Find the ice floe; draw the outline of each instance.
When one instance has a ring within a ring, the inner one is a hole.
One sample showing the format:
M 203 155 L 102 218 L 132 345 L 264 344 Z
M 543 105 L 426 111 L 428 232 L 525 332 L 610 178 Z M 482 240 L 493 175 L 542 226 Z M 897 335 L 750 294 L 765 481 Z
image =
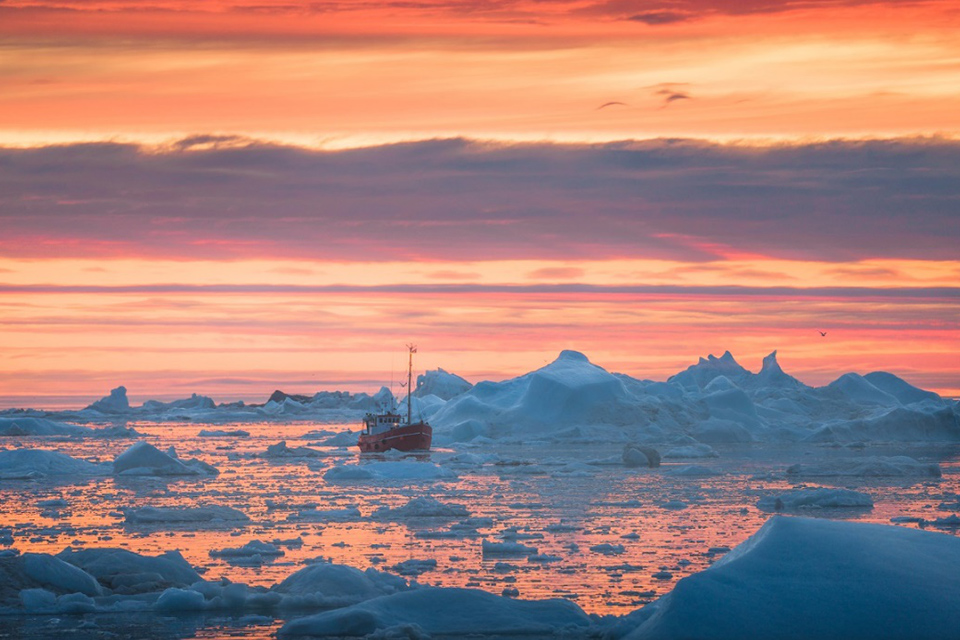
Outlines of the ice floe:
M 846 489 L 826 488 L 808 488 L 788 491 L 777 495 L 767 496 L 758 501 L 757 507 L 765 511 L 794 511 L 803 509 L 826 508 L 872 508 L 874 504 L 872 498 L 867 494 L 860 492 Z
M 218 470 L 212 466 L 199 460 L 182 460 L 178 458 L 172 447 L 166 454 L 147 442 L 142 441 L 136 443 L 115 458 L 113 465 L 113 470 L 115 474 L 126 476 L 214 476 L 219 474 Z
M 233 525 L 248 522 L 249 518 L 243 513 L 233 508 L 219 505 L 192 507 L 125 507 L 121 508 L 127 524 L 136 525 L 153 525 L 157 526 L 172 525 L 229 524 Z
M 348 608 L 290 621 L 281 628 L 279 637 L 367 636 L 376 632 L 404 628 L 408 630 L 418 629 L 419 636 L 404 635 L 399 637 L 422 637 L 424 633 L 448 636 L 547 636 L 586 630 L 591 624 L 591 619 L 575 604 L 567 600 L 524 601 L 494 595 L 478 590 L 455 588 L 422 588 L 371 600 Z
M 952 536 L 891 526 L 778 516 L 770 519 L 758 532 L 706 570 L 680 580 L 669 594 L 638 612 L 634 620 L 642 623 L 625 637 L 629 640 L 696 638 L 703 640 L 742 638 L 817 638 L 823 640 L 872 640 L 878 638 L 942 638 L 955 636 L 960 620 L 960 540 Z
M 844 458 L 814 463 L 799 463 L 786 468 L 787 475 L 794 478 L 835 477 L 916 477 L 939 478 L 942 474 L 939 464 L 921 462 L 907 456 L 867 456 L 856 458 Z
M 37 449 L 15 449 L 0 451 L 0 479 L 29 479 L 53 476 L 63 480 L 78 480 L 82 481 L 91 476 L 109 475 L 109 468 L 103 465 L 74 458 L 61 452 Z

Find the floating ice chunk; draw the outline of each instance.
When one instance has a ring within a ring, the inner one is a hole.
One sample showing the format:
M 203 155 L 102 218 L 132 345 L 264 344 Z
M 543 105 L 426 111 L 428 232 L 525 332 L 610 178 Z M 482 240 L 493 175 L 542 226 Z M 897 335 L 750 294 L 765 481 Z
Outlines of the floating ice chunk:
M 17 449 L 0 451 L 0 479 L 27 479 L 48 476 L 75 476 L 79 478 L 94 476 L 106 475 L 110 472 L 102 465 L 76 459 L 66 454 L 55 451 L 32 449 Z
M 704 458 L 715 458 L 720 456 L 711 446 L 701 443 L 682 446 L 676 447 L 669 450 L 664 454 L 664 458 L 670 458 L 674 459 L 685 458 L 697 459 Z
M 960 527 L 960 517 L 954 514 L 943 518 L 937 518 L 931 522 L 932 526 L 940 528 L 953 529 Z
M 190 589 L 173 588 L 169 588 L 160 595 L 153 607 L 155 611 L 169 613 L 197 611 L 204 611 L 207 607 L 207 603 L 203 594 Z
M 792 490 L 776 496 L 768 496 L 759 500 L 757 504 L 758 508 L 765 511 L 793 511 L 801 509 L 820 508 L 873 508 L 873 499 L 868 494 L 845 489 L 817 488 Z
M 921 523 L 926 522 L 924 518 L 916 516 L 895 516 L 890 518 L 891 523 Z
M 86 427 L 69 424 L 65 424 L 41 418 L 31 417 L 18 417 L 14 418 L 0 417 L 0 436 L 85 436 L 94 434 L 94 430 Z
M 412 588 L 405 579 L 372 569 L 362 571 L 348 566 L 319 562 L 308 566 L 289 576 L 272 589 L 282 595 L 280 606 L 290 609 L 311 609 L 349 606 L 373 598 L 406 590 Z
M 19 591 L 19 598 L 22 606 L 27 613 L 34 614 L 47 614 L 56 612 L 57 598 L 55 593 L 42 588 L 30 588 Z
M 63 595 L 57 598 L 57 611 L 61 613 L 70 614 L 82 614 L 91 613 L 96 610 L 96 605 L 93 599 L 89 596 L 83 593 L 76 592 Z
M 674 510 L 682 510 L 688 507 L 687 503 L 677 500 L 671 500 L 660 505 L 661 509 Z
M 91 575 L 101 584 L 109 588 L 116 594 L 130 595 L 160 591 L 170 587 L 185 587 L 199 580 L 200 576 L 178 551 L 169 551 L 157 556 L 147 556 L 116 548 L 91 548 L 78 550 L 67 547 L 57 557 Z
M 564 478 L 582 478 L 595 476 L 599 471 L 592 465 L 579 462 L 570 462 L 555 470 L 549 474 L 553 477 Z
M 534 547 L 527 546 L 517 542 L 505 542 L 499 543 L 482 540 L 482 554 L 485 556 L 527 556 L 537 554 L 538 550 Z
M 619 555 L 624 553 L 625 549 L 623 545 L 607 543 L 603 543 L 595 545 L 589 547 L 590 551 L 604 555 Z
M 364 636 L 402 624 L 416 625 L 429 634 L 456 637 L 475 636 L 555 636 L 576 631 L 582 632 L 591 625 L 591 619 L 575 604 L 567 600 L 557 599 L 534 601 L 517 600 L 494 595 L 478 590 L 455 588 L 423 588 L 372 600 L 348 608 L 290 621 L 281 628 L 278 635 L 282 638 L 306 636 Z
M 171 507 L 159 507 L 121 508 L 127 524 L 173 525 L 190 524 L 244 523 L 249 521 L 248 517 L 240 511 L 226 506 L 214 505 L 210 506 L 175 508 Z
M 723 475 L 720 470 L 699 465 L 684 465 L 686 466 L 674 467 L 666 471 L 667 475 L 678 477 L 709 477 Z
M 346 522 L 360 520 L 362 516 L 360 510 L 355 506 L 350 506 L 339 509 L 306 509 L 300 510 L 296 516 L 291 516 L 289 520 L 300 520 L 312 522 Z
M 339 465 L 331 468 L 326 471 L 323 476 L 326 481 L 356 481 L 371 480 L 375 478 L 375 474 L 371 470 L 359 465 Z
M 410 559 L 392 566 L 391 569 L 400 575 L 405 576 L 418 576 L 425 572 L 435 570 L 437 566 L 437 559 Z
M 433 463 L 427 462 L 405 461 L 392 461 L 374 462 L 358 465 L 341 465 L 330 468 L 324 475 L 324 479 L 328 481 L 390 480 L 453 480 L 458 477 L 452 472 Z
M 799 463 L 785 469 L 788 476 L 796 478 L 831 477 L 941 477 L 942 473 L 939 465 L 935 463 L 923 463 L 906 456 L 879 457 L 845 458 L 819 463 Z
M 285 552 L 273 544 L 254 539 L 240 547 L 232 548 L 226 548 L 218 550 L 210 550 L 208 554 L 212 557 L 233 558 L 253 556 L 258 555 L 262 557 L 279 557 L 285 555 Z
M 91 410 L 106 414 L 120 414 L 130 412 L 130 407 L 126 393 L 126 389 L 123 385 L 111 390 L 109 395 L 89 405 L 85 410 Z
M 220 472 L 210 465 L 198 460 L 181 460 L 173 455 L 162 452 L 147 442 L 142 441 L 136 443 L 115 458 L 113 465 L 114 473 L 119 475 L 134 476 L 199 476 L 216 475 Z
M 397 521 L 414 518 L 441 518 L 450 519 L 468 517 L 470 514 L 466 507 L 460 504 L 446 503 L 441 502 L 434 498 L 427 496 L 421 496 L 410 500 L 407 504 L 394 508 L 384 507 L 376 510 L 373 514 L 374 519 Z
M 266 451 L 260 456 L 266 458 L 279 458 L 302 457 L 321 457 L 325 455 L 323 452 L 307 447 L 299 447 L 291 448 L 287 446 L 286 441 L 282 441 L 276 444 L 268 446 Z
M 659 452 L 650 447 L 645 447 L 634 444 L 629 444 L 624 447 L 622 454 L 622 461 L 625 466 L 630 467 L 659 467 L 661 458 Z
M 319 446 L 328 446 L 332 447 L 347 446 L 356 446 L 358 442 L 359 432 L 344 431 L 324 440 L 319 443 Z
M 527 561 L 533 563 L 550 563 L 562 561 L 562 557 L 553 555 L 545 554 L 541 554 L 537 553 L 539 554 L 534 554 L 527 557 Z
M 62 593 L 80 593 L 90 596 L 97 596 L 102 595 L 102 588 L 95 578 L 81 569 L 66 562 L 59 558 L 45 554 L 27 553 L 22 555 L 22 566 L 24 574 L 45 588 Z
M 960 541 L 953 536 L 893 526 L 778 516 L 770 519 L 756 534 L 704 571 L 680 580 L 672 592 L 653 604 L 652 615 L 628 636 L 629 640 L 655 640 L 684 637 L 705 640 L 733 638 L 804 638 L 865 640 L 879 638 L 942 638 L 955 636 L 960 623 Z
M 215 438 L 224 437 L 240 437 L 245 438 L 250 436 L 250 432 L 241 429 L 233 430 L 211 430 L 203 429 L 198 434 L 199 437 L 208 437 Z

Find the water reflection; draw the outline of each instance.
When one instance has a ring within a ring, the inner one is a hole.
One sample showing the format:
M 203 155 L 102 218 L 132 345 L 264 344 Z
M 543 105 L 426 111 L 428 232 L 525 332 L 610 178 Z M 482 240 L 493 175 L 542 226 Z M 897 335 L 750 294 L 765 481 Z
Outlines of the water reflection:
M 860 448 L 788 445 L 716 445 L 721 457 L 704 461 L 666 462 L 658 469 L 582 464 L 620 455 L 620 445 L 492 445 L 459 449 L 481 454 L 497 454 L 499 462 L 480 465 L 453 462 L 454 450 L 440 450 L 415 457 L 454 471 L 456 478 L 437 481 L 365 481 L 326 483 L 323 472 L 343 460 L 364 464 L 393 458 L 376 455 L 360 456 L 351 448 L 320 447 L 308 434 L 315 429 L 345 430 L 354 425 L 278 424 L 229 425 L 250 432 L 250 437 L 197 437 L 201 429 L 224 429 L 223 425 L 171 425 L 131 424 L 161 451 L 175 445 L 181 456 L 197 457 L 222 471 L 212 478 L 97 477 L 74 484 L 49 480 L 0 482 L 0 528 L 12 529 L 15 549 L 55 554 L 65 547 L 120 547 L 152 556 L 175 548 L 208 579 L 224 577 L 234 582 L 270 586 L 298 569 L 305 560 L 321 557 L 352 566 L 402 572 L 430 585 L 478 587 L 495 593 L 514 588 L 521 598 L 566 597 L 593 613 L 625 613 L 665 593 L 682 577 L 703 569 L 754 532 L 770 515 L 755 508 L 759 498 L 798 487 L 832 486 L 853 488 L 873 496 L 874 509 L 811 509 L 804 514 L 887 523 L 894 516 L 943 517 L 943 505 L 957 504 L 960 446 L 892 445 Z M 279 623 L 261 620 L 262 627 L 218 617 L 150 618 L 135 617 L 0 618 L 0 637 L 51 637 L 69 629 L 72 637 L 104 637 L 80 626 L 90 619 L 100 629 L 121 629 L 124 637 L 270 637 Z M 942 463 L 944 478 L 788 478 L 783 472 L 788 465 L 876 455 L 903 455 Z M 189 507 L 221 504 L 244 512 L 251 522 L 175 526 L 126 524 L 124 507 Z M 6 445 L 56 449 L 76 457 L 107 463 L 132 443 L 128 440 L 72 440 L 20 437 Z M 466 506 L 469 518 L 371 519 L 376 509 L 400 507 L 418 496 Z M 298 539 L 303 543 L 281 545 L 284 555 L 254 565 L 211 556 L 210 551 L 239 546 L 253 539 L 280 542 Z M 264 459 L 261 454 L 278 441 L 321 449 L 323 457 Z M 493 556 L 482 553 L 482 542 L 517 542 L 536 549 L 536 555 Z M 361 516 L 314 521 L 306 511 L 344 511 L 355 506 Z M 717 475 L 672 475 L 671 471 L 696 463 Z

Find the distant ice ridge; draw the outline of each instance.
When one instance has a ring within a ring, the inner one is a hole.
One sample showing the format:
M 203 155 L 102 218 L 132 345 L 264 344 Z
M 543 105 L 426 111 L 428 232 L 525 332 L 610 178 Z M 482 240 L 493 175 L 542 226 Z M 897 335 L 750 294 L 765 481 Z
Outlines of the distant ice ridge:
M 718 358 L 712 355 L 661 383 L 608 372 L 577 352 L 564 350 L 554 362 L 523 376 L 501 382 L 482 382 L 433 410 L 429 417 L 435 429 L 435 442 L 468 441 L 479 437 L 524 440 L 531 436 L 559 440 L 634 442 L 678 442 L 682 445 L 668 452 L 669 457 L 711 456 L 711 448 L 700 448 L 704 444 L 774 441 L 846 442 L 855 441 L 960 441 L 959 408 L 888 373 L 877 372 L 863 376 L 847 373 L 826 387 L 812 388 L 782 371 L 774 352 L 765 358 L 759 374 L 744 369 L 728 351 Z
M 64 422 L 124 422 L 130 420 L 171 421 L 191 421 L 213 423 L 284 421 L 304 419 L 337 422 L 357 420 L 366 412 L 393 408 L 398 404 L 391 391 L 385 387 L 373 395 L 340 391 L 319 391 L 311 397 L 275 391 L 264 404 L 247 404 L 240 402 L 218 404 L 211 398 L 194 393 L 191 397 L 170 402 L 148 400 L 140 406 L 131 406 L 124 385 L 111 390 L 109 395 L 80 410 L 51 412 L 31 409 L 0 411 L 0 435 L 94 435 L 113 437 L 138 434 L 120 427 L 93 430 Z M 238 435 L 223 431 L 207 430 L 206 436 Z M 429 399 L 438 402 L 444 402 L 432 394 Z M 448 374 L 452 379 L 459 377 Z
M 728 351 L 719 357 L 710 355 L 661 383 L 606 371 L 579 352 L 566 350 L 548 365 L 516 378 L 498 382 L 485 381 L 474 385 L 440 368 L 418 376 L 418 385 L 411 397 L 413 414 L 432 423 L 436 445 L 490 439 L 523 442 L 533 439 L 568 442 L 638 444 L 667 443 L 669 458 L 710 457 L 712 449 L 703 445 L 755 442 L 853 442 L 960 441 L 960 403 L 945 401 L 936 394 L 913 386 L 889 372 L 847 373 L 824 387 L 810 387 L 783 371 L 774 352 L 765 357 L 758 374 L 744 369 Z M 398 402 L 387 387 L 374 394 L 322 391 L 310 396 L 274 392 L 264 405 L 220 404 L 200 395 L 168 403 L 149 401 L 131 408 L 123 386 L 86 408 L 76 412 L 8 411 L 0 413 L 0 435 L 137 436 L 120 426 L 110 430 L 92 430 L 66 422 L 148 420 L 217 423 L 274 421 L 358 422 L 365 412 L 396 408 Z M 324 446 L 355 446 L 356 436 L 345 432 L 320 443 Z M 207 436 L 241 435 L 224 430 L 206 430 Z

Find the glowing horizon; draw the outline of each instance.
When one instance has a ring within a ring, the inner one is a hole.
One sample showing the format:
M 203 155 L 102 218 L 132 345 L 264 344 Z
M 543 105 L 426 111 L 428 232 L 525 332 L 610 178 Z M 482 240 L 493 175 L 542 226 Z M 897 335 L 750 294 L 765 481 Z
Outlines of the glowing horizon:
M 422 344 L 420 368 L 443 367 L 472 379 L 500 379 L 535 369 L 564 348 L 578 349 L 607 369 L 660 380 L 708 354 L 730 350 L 747 368 L 778 349 L 786 370 L 809 384 L 822 384 L 847 371 L 888 370 L 946 395 L 960 396 L 958 297 L 960 277 L 960 1 L 929 2 L 632 0 L 439 0 L 393 5 L 369 1 L 300 5 L 270 0 L 223 0 L 199 4 L 173 0 L 9 0 L 0 4 L 0 287 L 0 397 L 99 395 L 122 383 L 136 400 L 196 391 L 224 399 L 256 399 L 275 385 L 296 393 L 328 388 L 374 391 L 398 348 L 411 339 Z

